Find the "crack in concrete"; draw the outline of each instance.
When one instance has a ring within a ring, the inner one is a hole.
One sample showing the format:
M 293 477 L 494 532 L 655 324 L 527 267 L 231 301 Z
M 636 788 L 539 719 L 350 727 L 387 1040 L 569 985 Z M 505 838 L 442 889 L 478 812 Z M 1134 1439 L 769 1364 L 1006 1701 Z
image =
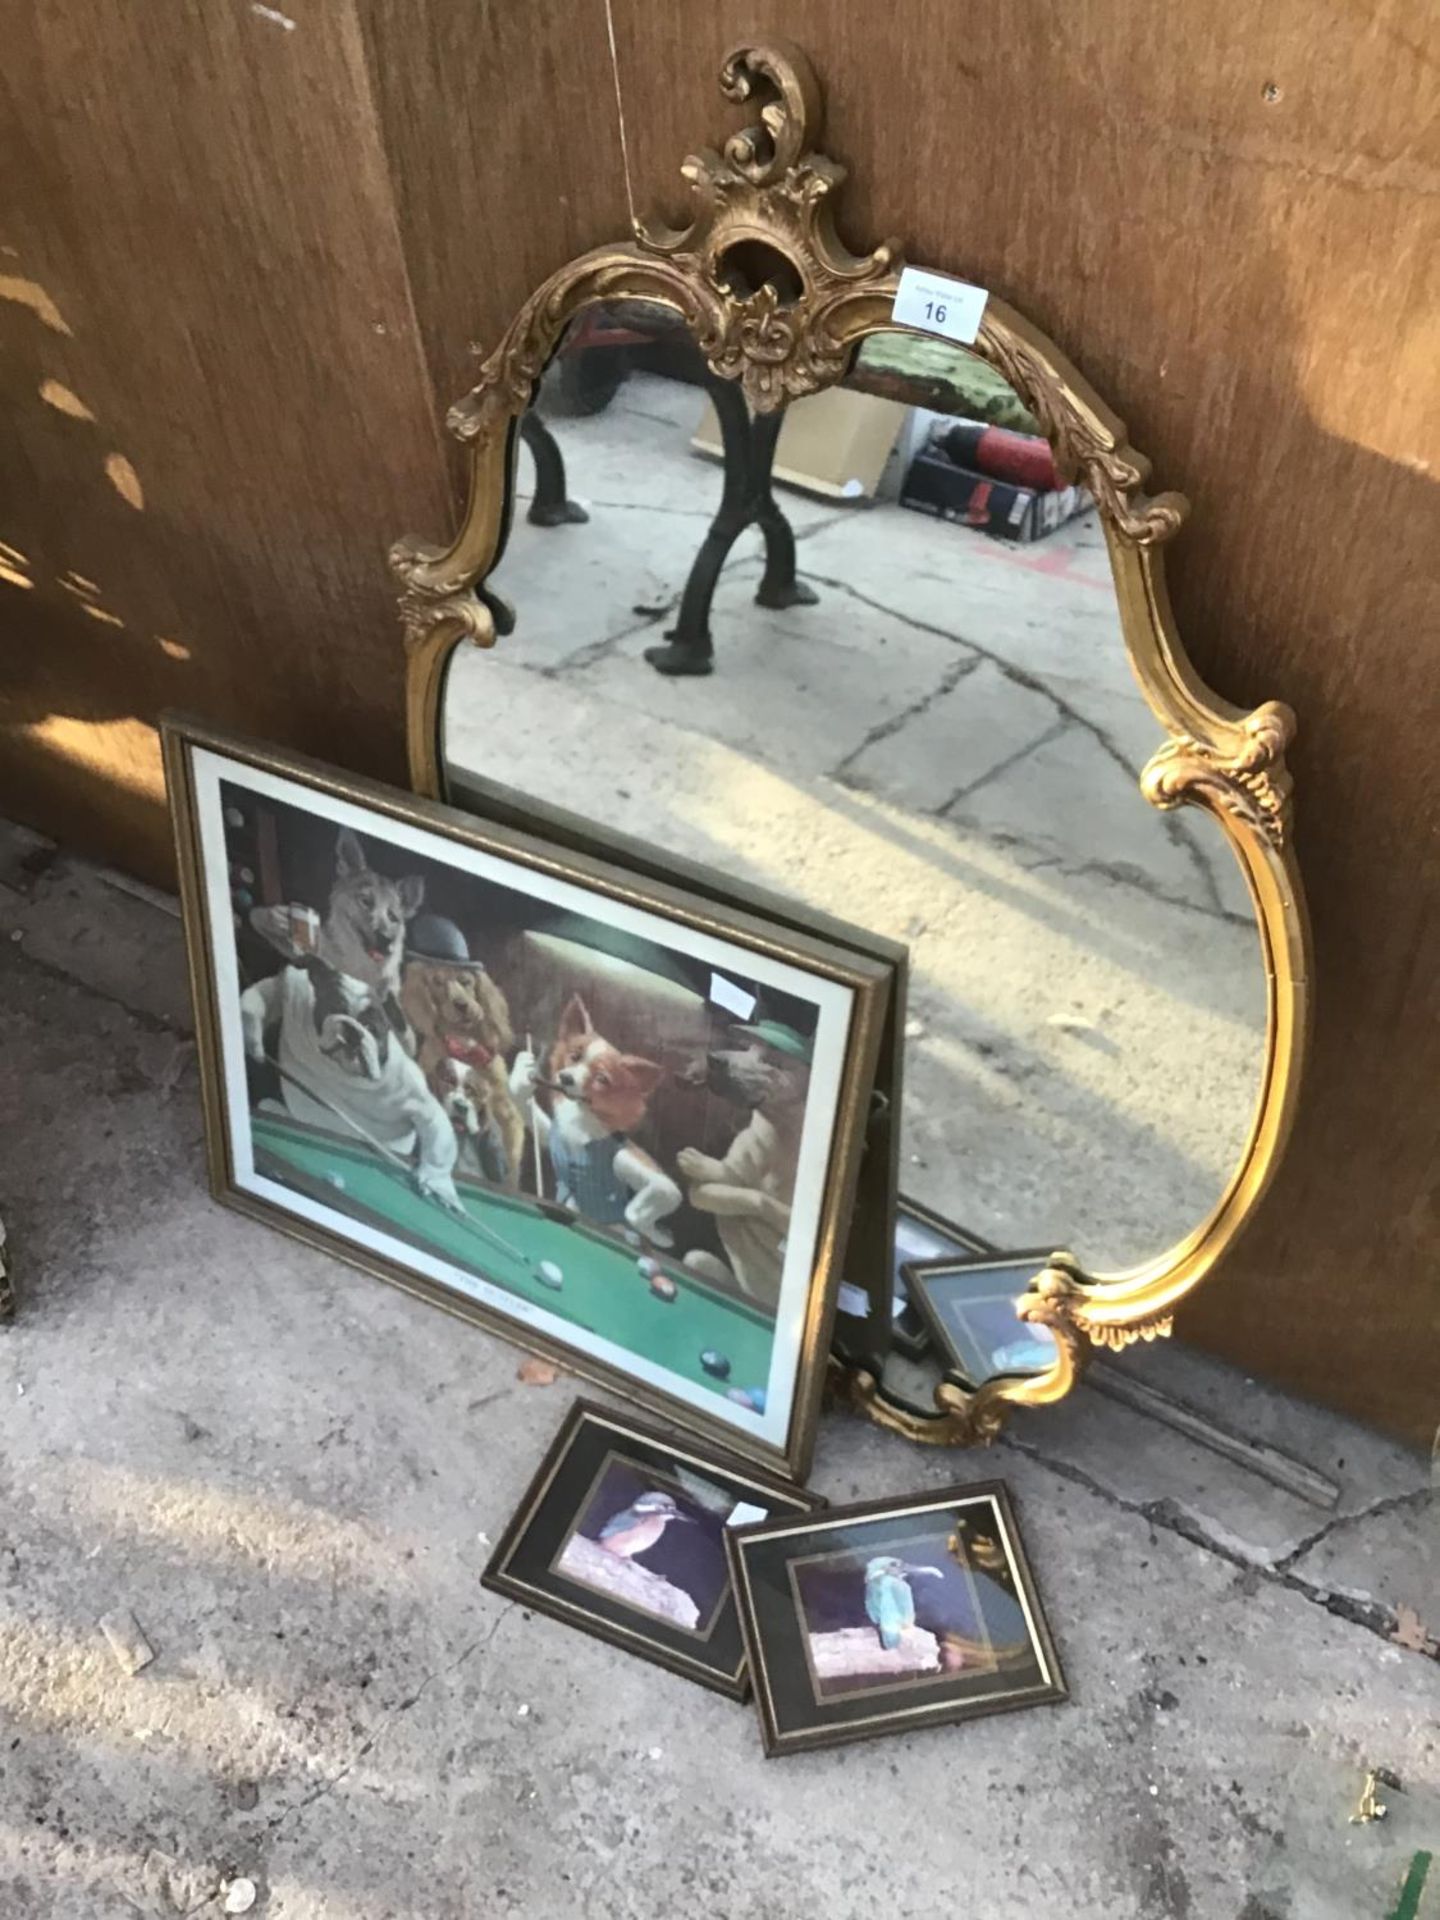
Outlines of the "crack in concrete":
M 822 583 L 913 629 L 970 649 L 996 667 L 1008 680 L 1041 696 L 1092 737 L 1101 750 L 1116 763 L 1128 779 L 1139 782 L 1141 769 L 1133 765 L 1105 729 L 1063 698 L 1044 678 L 1032 673 L 980 642 L 912 617 L 833 576 L 807 571 L 805 578 Z M 1205 855 L 1177 817 L 1167 814 L 1159 816 L 1163 831 L 1197 868 L 1214 911 L 1221 911 L 1218 887 Z M 1168 736 L 1157 719 L 1157 750 Z
M 559 680 L 567 674 L 584 672 L 608 658 L 624 640 L 653 628 L 668 616 L 680 601 L 677 595 L 611 634 L 602 637 L 551 664 L 537 665 L 521 660 L 518 664 L 543 679 Z
M 837 577 L 829 576 L 807 569 L 803 577 L 808 581 L 817 582 L 843 594 L 915 631 L 943 640 L 952 645 L 966 647 L 1006 672 L 1009 664 L 1000 656 L 964 635 L 909 614 L 887 602 L 878 600 Z M 1018 677 L 1022 670 L 1016 669 L 1012 677 Z M 819 532 L 821 527 L 806 531 Z
M 937 817 L 945 818 L 962 799 L 968 798 L 1005 774 L 1028 757 L 1067 731 L 1072 724 L 1069 719 L 1062 717 L 1055 720 L 1050 727 L 995 764 L 971 781 L 960 786 L 937 808 L 932 810 Z
M 813 538 L 817 534 L 842 523 L 855 521 L 855 509 L 842 509 L 799 530 L 792 529 L 797 543 Z M 808 575 L 809 578 L 824 578 L 818 575 Z
M 1334 1516 L 1307 1536 L 1275 1564 L 1279 1571 L 1288 1572 L 1317 1547 L 1334 1534 L 1352 1525 L 1405 1510 L 1411 1506 L 1424 1507 L 1436 1499 L 1436 1490 L 1429 1486 L 1420 1486 L 1399 1494 L 1380 1497 L 1354 1512 Z
M 144 1031 L 169 1035 L 193 1045 L 196 1038 L 191 1030 L 179 1022 L 137 1007 L 105 987 L 52 961 L 27 950 L 21 942 L 12 940 L 0 943 L 0 951 L 11 963 L 30 967 L 57 983 L 62 983 L 78 991 L 91 994 L 108 1004 L 122 1010 Z
M 1188 860 L 1197 875 L 1209 901 L 1208 911 L 1217 916 L 1225 914 L 1215 873 L 1202 849 L 1185 828 L 1176 813 L 1172 811 L 1158 814 L 1161 824 L 1171 842 Z
M 270 1840 L 293 1818 L 303 1814 L 331 1794 L 362 1764 L 393 1725 L 414 1707 L 435 1682 L 449 1678 L 477 1654 L 487 1650 L 503 1625 L 519 1604 L 508 1600 L 486 1632 L 476 1638 L 446 1665 L 425 1674 L 411 1692 L 385 1713 L 351 1758 L 332 1775 L 273 1816 L 262 1829 L 263 1837 Z
M 1254 916 L 1240 914 L 1170 892 L 1150 874 L 1125 862 L 1088 860 L 1074 861 L 1046 849 L 1043 844 L 1017 834 L 981 828 L 973 823 L 964 821 L 956 823 L 1007 849 L 1035 853 L 1035 859 L 1020 861 L 1026 871 L 1033 873 L 1052 868 L 1067 877 L 1097 878 L 1138 891 L 1160 904 L 1220 920 L 1238 928 L 1254 929 Z
M 1329 1613 L 1394 1645 L 1398 1618 L 1395 1609 L 1334 1590 L 1293 1570 L 1297 1557 L 1338 1526 L 1405 1504 L 1417 1497 L 1415 1492 L 1383 1498 L 1360 1512 L 1330 1521 L 1307 1543 L 1273 1563 L 1249 1555 L 1213 1534 L 1204 1522 L 1168 1497 L 1146 1502 L 1125 1497 L 1073 1463 L 1049 1456 L 1012 1433 L 1004 1433 L 999 1442 L 1059 1477 L 1082 1487 L 1116 1509 L 1143 1520 L 1153 1528 L 1173 1534 L 1241 1571 L 1246 1577 L 1291 1591 Z M 1440 1664 L 1440 1646 L 1419 1655 Z M 1418 1490 L 1428 1497 L 1431 1488 Z
M 1236 927 L 1252 930 L 1256 927 L 1253 915 L 1236 913 L 1219 904 L 1207 904 L 1166 891 L 1152 876 L 1123 862 L 1088 861 L 1070 865 L 1058 857 L 1055 863 L 1064 873 L 1078 877 L 1096 877 L 1131 887 L 1166 905 L 1197 913 L 1207 918 L 1220 920 Z M 1207 890 L 1218 903 L 1218 890 L 1212 885 Z
M 931 706 L 954 690 L 962 680 L 979 665 L 978 655 L 952 662 L 933 689 L 917 701 L 876 724 L 836 765 L 829 777 L 848 785 L 847 770 L 859 756 L 881 741 L 900 731 L 912 721 L 923 716 Z

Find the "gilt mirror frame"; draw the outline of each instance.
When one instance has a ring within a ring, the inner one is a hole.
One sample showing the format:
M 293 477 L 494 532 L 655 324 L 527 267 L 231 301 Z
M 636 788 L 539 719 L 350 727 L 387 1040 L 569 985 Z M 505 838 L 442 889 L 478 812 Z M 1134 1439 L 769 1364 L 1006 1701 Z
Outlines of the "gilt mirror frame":
M 442 707 L 449 659 L 461 642 L 493 646 L 496 626 L 478 587 L 499 558 L 507 530 L 514 431 L 569 323 L 588 305 L 617 298 L 658 302 L 681 317 L 714 375 L 736 381 L 758 414 L 841 382 L 865 337 L 881 331 L 921 332 L 891 317 L 904 260 L 893 240 L 857 256 L 837 238 L 832 205 L 845 171 L 818 149 L 822 95 L 805 55 L 786 42 L 743 43 L 726 55 L 719 80 L 726 99 L 759 108 L 759 122 L 688 158 L 681 169 L 694 199 L 692 224 L 682 231 L 635 223 L 633 238 L 573 258 L 533 292 L 481 366 L 475 386 L 448 411 L 448 430 L 468 451 L 469 497 L 457 535 L 446 548 L 404 539 L 392 551 L 407 646 L 408 753 L 413 786 L 428 797 L 445 798 Z M 1295 716 L 1277 700 L 1246 711 L 1216 697 L 1197 677 L 1176 630 L 1163 575 L 1163 548 L 1184 522 L 1188 502 L 1176 492 L 1145 493 L 1150 463 L 1129 444 L 1125 428 L 1054 344 L 1018 312 L 991 293 L 971 350 L 1007 379 L 1050 439 L 1061 480 L 1087 485 L 1104 528 L 1129 660 L 1145 700 L 1166 736 L 1141 773 L 1140 792 L 1160 811 L 1193 805 L 1212 814 L 1241 863 L 1255 910 L 1269 1006 L 1260 1087 L 1246 1146 L 1222 1196 L 1204 1220 L 1165 1253 L 1118 1273 L 1087 1274 L 1071 1254 L 1056 1251 L 1020 1302 L 1020 1316 L 1054 1331 L 1059 1358 L 1045 1375 L 996 1379 L 972 1391 L 947 1378 L 936 1387 L 934 1412 L 907 1407 L 889 1395 L 871 1370 L 832 1365 L 837 1396 L 915 1440 L 955 1445 L 994 1437 L 1011 1404 L 1048 1404 L 1069 1392 L 1094 1346 L 1115 1349 L 1170 1333 L 1175 1309 L 1224 1257 L 1254 1212 L 1275 1170 L 1295 1114 L 1309 1015 L 1308 923 L 1292 843 L 1292 784 L 1284 763 Z M 755 255 L 787 270 L 753 285 Z

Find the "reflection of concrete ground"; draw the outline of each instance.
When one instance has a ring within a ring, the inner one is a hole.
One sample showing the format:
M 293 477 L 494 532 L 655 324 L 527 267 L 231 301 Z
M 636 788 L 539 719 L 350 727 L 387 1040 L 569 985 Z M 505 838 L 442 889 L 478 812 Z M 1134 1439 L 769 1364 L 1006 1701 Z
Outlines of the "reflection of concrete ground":
M 693 1599 L 662 1576 L 633 1561 L 619 1558 L 578 1533 L 571 1537 L 558 1561 L 559 1570 L 587 1587 L 605 1593 L 644 1612 L 692 1631 L 699 1625 L 699 1611 Z
M 744 535 L 720 584 L 713 618 L 718 671 L 707 680 L 663 680 L 640 657 L 666 623 L 719 494 L 720 473 L 687 446 L 703 401 L 695 390 L 639 375 L 600 416 L 552 422 L 590 524 L 543 531 L 518 518 L 495 584 L 519 609 L 516 630 L 493 654 L 464 654 L 453 672 L 446 736 L 452 760 L 907 941 L 915 960 L 906 1103 L 907 1188 L 1000 1243 L 1072 1245 L 1098 1265 L 1143 1258 L 1190 1228 L 1216 1199 L 1242 1145 L 1256 1091 L 1264 986 L 1240 871 L 1208 818 L 1155 814 L 1136 793 L 1137 772 L 1164 736 L 1139 695 L 1123 652 L 1101 531 L 1091 515 L 1036 545 L 1016 549 L 884 502 L 868 509 L 781 491 L 818 604 L 774 613 L 753 605 L 761 543 Z

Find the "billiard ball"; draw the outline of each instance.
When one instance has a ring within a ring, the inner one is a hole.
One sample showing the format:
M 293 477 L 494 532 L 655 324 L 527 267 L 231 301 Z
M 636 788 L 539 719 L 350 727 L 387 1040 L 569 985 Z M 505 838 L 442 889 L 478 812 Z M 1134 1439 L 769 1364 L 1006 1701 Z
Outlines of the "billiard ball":
M 764 1390 L 756 1388 L 729 1388 L 727 1392 L 727 1398 L 734 1403 L 758 1414 L 762 1414 L 765 1410 L 766 1396 Z
M 674 1301 L 677 1295 L 677 1288 L 675 1282 L 662 1272 L 657 1271 L 648 1284 L 651 1295 L 664 1302 L 669 1303 Z
M 731 1370 L 731 1361 L 717 1350 L 707 1349 L 700 1354 L 700 1363 L 704 1371 L 718 1379 L 728 1378 Z
M 326 1182 L 339 1191 L 344 1191 L 346 1184 L 343 1176 L 336 1172 L 330 1171 L 324 1175 Z
M 542 1284 L 553 1290 L 560 1290 L 564 1283 L 563 1269 L 556 1263 L 548 1260 L 540 1261 L 535 1270 L 536 1276 Z
M 639 1273 L 648 1280 L 652 1280 L 661 1270 L 657 1261 L 648 1256 L 641 1256 L 636 1263 Z

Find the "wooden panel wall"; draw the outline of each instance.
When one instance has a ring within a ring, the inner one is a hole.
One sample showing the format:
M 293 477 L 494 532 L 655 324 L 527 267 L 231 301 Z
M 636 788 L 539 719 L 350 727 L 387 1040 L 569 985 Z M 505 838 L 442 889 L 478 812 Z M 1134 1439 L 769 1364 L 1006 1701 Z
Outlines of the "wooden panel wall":
M 527 0 L 524 6 L 457 7 L 442 0 L 369 0 L 363 11 L 382 137 L 386 143 L 418 321 L 441 412 L 470 385 L 477 356 L 487 350 L 534 287 L 569 259 L 599 242 L 628 232 L 624 180 L 603 0 Z
M 0 442 L 0 724 L 0 808 L 157 879 L 172 870 L 153 715 L 169 704 L 402 779 L 402 676 L 384 548 L 402 525 L 442 519 L 448 507 L 432 395 L 416 336 L 390 184 L 354 8 L 327 0 L 297 0 L 283 12 L 228 0 L 124 0 L 34 8 L 4 0 L 0 97 L 0 396 L 8 426 Z
M 1322 9 L 1294 0 L 1241 14 L 1215 0 L 1159 10 L 1116 0 L 893 0 L 881 13 L 835 0 L 612 0 L 637 203 L 680 212 L 679 158 L 735 122 L 714 85 L 720 53 L 741 35 L 787 34 L 809 49 L 831 102 L 826 146 L 853 169 L 841 225 L 856 245 L 893 233 L 913 257 L 989 284 L 1049 330 L 1125 417 L 1163 484 L 1189 492 L 1196 511 L 1171 560 L 1176 608 L 1198 667 L 1229 698 L 1285 697 L 1298 709 L 1299 837 L 1316 925 L 1320 1017 L 1298 1137 L 1270 1201 L 1233 1262 L 1186 1314 L 1187 1333 L 1428 1445 L 1440 1416 L 1440 1287 L 1433 1278 L 1440 1136 L 1440 971 L 1433 958 L 1440 802 L 1426 753 L 1436 701 L 1439 178 L 1430 95 L 1439 35 L 1424 0 Z M 290 30 L 243 3 L 169 8 L 163 40 L 139 0 L 103 19 L 57 0 L 41 25 L 10 28 L 40 76 L 24 84 L 6 60 L 27 179 L 1 271 L 37 279 L 73 328 L 58 335 L 26 307 L 0 301 L 0 385 L 18 418 L 24 464 L 6 538 L 38 564 L 0 631 L 31 663 L 19 718 L 27 754 L 2 777 L 0 804 L 143 863 L 161 846 L 143 720 L 165 698 L 391 773 L 400 753 L 399 675 L 379 550 L 396 529 L 440 530 L 445 518 L 431 424 L 528 287 L 575 250 L 625 231 L 626 207 L 602 0 L 461 9 L 439 0 L 294 0 Z M 55 576 L 67 565 L 94 575 L 125 630 L 78 612 Z M 146 487 L 144 514 L 93 477 L 111 447 L 126 453 Z M 35 399 L 39 380 L 65 373 L 98 422 L 78 422 Z M 79 718 L 100 768 L 78 780 L 63 728 Z

